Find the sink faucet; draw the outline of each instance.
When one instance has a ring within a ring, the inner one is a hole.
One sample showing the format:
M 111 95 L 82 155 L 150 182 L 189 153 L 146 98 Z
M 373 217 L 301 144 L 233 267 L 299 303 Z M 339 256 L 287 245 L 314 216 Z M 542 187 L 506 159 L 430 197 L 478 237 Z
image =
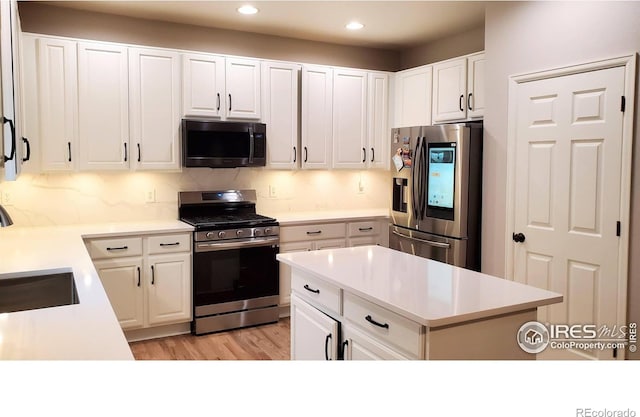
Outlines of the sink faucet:
M 10 226 L 14 223 L 13 222 L 7 211 L 0 204 L 0 227 L 5 227 Z

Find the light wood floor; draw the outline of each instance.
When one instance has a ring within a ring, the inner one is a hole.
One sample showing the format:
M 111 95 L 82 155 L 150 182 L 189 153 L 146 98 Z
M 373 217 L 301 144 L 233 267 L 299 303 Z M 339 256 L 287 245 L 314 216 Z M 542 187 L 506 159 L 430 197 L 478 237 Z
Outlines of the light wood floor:
M 129 343 L 135 360 L 256 360 L 290 360 L 290 318 L 281 318 L 278 323 L 259 326 L 199 336 L 189 334 Z

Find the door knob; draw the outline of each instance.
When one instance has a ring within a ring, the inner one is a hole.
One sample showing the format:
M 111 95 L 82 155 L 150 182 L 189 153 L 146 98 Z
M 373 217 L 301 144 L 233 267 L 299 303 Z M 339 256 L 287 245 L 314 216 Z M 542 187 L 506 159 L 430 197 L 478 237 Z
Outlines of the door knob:
M 514 242 L 520 243 L 524 242 L 526 238 L 524 234 L 522 233 L 513 233 L 512 237 Z

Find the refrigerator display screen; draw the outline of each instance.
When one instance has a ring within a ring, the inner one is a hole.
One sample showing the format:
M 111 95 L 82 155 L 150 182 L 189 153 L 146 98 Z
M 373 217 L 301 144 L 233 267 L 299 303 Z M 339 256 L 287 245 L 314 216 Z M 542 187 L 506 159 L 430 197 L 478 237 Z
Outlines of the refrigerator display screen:
M 428 206 L 446 209 L 453 209 L 454 203 L 455 170 L 456 152 L 455 143 L 429 143 L 428 148 L 428 171 L 427 200 Z

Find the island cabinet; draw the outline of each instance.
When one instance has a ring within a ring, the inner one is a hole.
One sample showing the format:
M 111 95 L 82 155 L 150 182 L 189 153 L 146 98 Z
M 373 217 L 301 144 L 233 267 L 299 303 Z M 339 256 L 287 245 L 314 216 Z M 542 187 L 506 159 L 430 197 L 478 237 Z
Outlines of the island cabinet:
M 536 320 L 538 307 L 563 301 L 562 295 L 378 246 L 362 246 L 322 251 L 278 254 L 277 259 L 291 268 L 291 359 L 349 360 L 406 359 L 535 359 L 536 355 L 525 352 L 517 343 L 518 332 L 525 323 Z
M 191 235 L 187 233 L 129 236 L 115 236 L 107 238 L 89 239 L 85 243 L 116 316 L 129 341 L 183 332 L 187 330 L 192 317 L 191 286 Z M 173 325 L 162 328 L 158 326 Z

